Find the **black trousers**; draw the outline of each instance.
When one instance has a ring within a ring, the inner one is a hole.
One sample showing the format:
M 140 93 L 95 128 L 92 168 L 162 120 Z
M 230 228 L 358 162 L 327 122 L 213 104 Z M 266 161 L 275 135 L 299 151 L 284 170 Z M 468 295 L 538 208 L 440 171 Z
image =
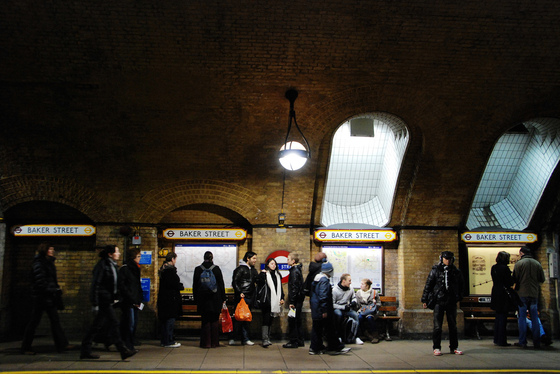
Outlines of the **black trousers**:
M 100 305 L 96 316 L 88 332 L 82 342 L 81 350 L 82 354 L 90 354 L 92 349 L 92 343 L 95 336 L 101 332 L 106 333 L 108 337 L 106 341 L 114 342 L 118 350 L 122 352 L 126 349 L 120 335 L 119 322 L 117 318 L 115 310 L 112 305 Z M 102 330 L 106 329 L 106 331 Z
M 36 329 L 40 322 L 44 311 L 46 313 L 50 321 L 53 338 L 57 351 L 63 351 L 69 344 L 59 320 L 58 312 L 53 300 L 40 298 L 34 298 L 33 303 L 33 308 L 31 318 L 25 330 L 21 349 L 25 351 L 29 351 L 33 342 Z
M 441 344 L 443 320 L 444 314 L 446 315 L 448 324 L 450 345 L 449 346 L 450 350 L 458 349 L 458 339 L 456 319 L 457 315 L 457 305 L 454 301 L 449 303 L 437 303 L 434 308 L 434 317 L 433 321 L 434 325 L 433 330 L 433 349 L 441 349 Z
M 303 301 L 298 303 L 294 304 L 296 312 L 296 318 L 288 318 L 289 338 L 290 343 L 303 343 L 304 339 L 302 327 L 302 311 Z

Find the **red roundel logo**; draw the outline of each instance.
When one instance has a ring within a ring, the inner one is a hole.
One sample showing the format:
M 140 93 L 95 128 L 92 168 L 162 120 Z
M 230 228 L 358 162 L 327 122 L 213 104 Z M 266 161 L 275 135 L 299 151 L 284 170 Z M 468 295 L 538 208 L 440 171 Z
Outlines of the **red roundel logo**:
M 289 267 L 287 263 L 287 258 L 290 252 L 284 250 L 280 250 L 270 253 L 266 259 L 267 260 L 273 257 L 278 265 L 278 268 L 282 277 L 282 283 L 287 283 L 289 278 Z M 263 267 L 264 269 L 264 265 L 263 263 Z

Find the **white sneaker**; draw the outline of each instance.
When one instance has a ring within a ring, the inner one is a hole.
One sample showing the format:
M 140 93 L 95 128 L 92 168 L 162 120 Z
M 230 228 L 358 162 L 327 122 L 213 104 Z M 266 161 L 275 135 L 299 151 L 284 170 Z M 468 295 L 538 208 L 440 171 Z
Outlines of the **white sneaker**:
M 167 345 L 163 346 L 166 348 L 177 348 L 181 346 L 181 344 L 179 343 L 175 343 Z
M 356 337 L 355 344 L 359 345 L 363 345 L 365 343 L 358 337 Z
M 248 340 L 243 343 L 244 345 L 253 346 L 254 344 L 255 343 L 250 340 Z
M 235 340 L 234 339 L 230 339 L 229 341 L 229 345 L 231 346 L 235 345 Z

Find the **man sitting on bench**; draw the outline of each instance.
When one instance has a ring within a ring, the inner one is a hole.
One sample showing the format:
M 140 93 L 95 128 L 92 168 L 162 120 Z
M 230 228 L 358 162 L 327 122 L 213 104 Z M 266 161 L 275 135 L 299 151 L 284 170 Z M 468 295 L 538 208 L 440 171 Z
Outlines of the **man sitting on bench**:
M 336 327 L 337 329 L 338 335 L 344 343 L 348 343 L 363 344 L 363 341 L 357 336 L 359 323 L 358 320 L 358 314 L 354 309 L 356 305 L 356 298 L 354 289 L 350 287 L 351 283 L 351 278 L 350 274 L 343 274 L 339 283 L 333 287 L 333 303 Z M 346 317 L 351 320 L 352 321 L 347 321 Z

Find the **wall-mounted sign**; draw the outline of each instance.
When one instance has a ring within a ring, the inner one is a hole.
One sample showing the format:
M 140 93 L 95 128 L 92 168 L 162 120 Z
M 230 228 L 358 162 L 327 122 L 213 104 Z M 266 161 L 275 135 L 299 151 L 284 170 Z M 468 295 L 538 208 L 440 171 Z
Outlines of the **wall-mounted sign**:
M 279 250 L 274 252 L 273 252 L 267 256 L 265 262 L 270 258 L 274 258 L 278 266 L 278 269 L 281 275 L 282 279 L 282 283 L 288 283 L 289 277 L 289 271 L 290 267 L 287 263 L 287 258 L 290 252 L 283 250 Z M 265 263 L 262 263 L 261 266 L 262 271 L 265 267 Z
M 211 241 L 221 240 L 236 241 L 245 239 L 247 234 L 245 230 L 241 229 L 212 229 L 204 229 L 198 228 L 194 229 L 176 228 L 171 228 L 163 231 L 163 236 L 168 239 L 177 240 L 213 240 Z
M 12 232 L 14 236 L 93 236 L 96 232 L 96 227 L 89 225 L 22 225 L 12 227 Z
M 347 230 L 325 229 L 317 229 L 314 236 L 316 241 L 325 242 L 387 242 L 396 240 L 397 236 L 395 231 L 389 230 Z
M 140 251 L 141 257 L 139 264 L 140 265 L 151 265 L 152 263 L 152 256 L 153 252 L 151 251 Z
M 532 243 L 537 241 L 537 235 L 533 233 L 511 232 L 466 232 L 461 235 L 462 240 L 467 243 Z

